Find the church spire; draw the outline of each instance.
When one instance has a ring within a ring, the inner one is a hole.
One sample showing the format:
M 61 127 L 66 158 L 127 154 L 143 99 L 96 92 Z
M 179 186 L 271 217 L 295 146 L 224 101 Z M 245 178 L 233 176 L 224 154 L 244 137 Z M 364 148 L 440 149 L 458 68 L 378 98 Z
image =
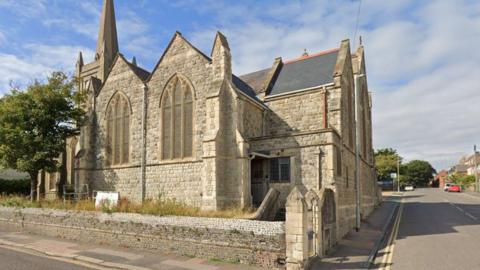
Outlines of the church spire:
M 84 63 L 82 52 L 80 50 L 79 55 L 77 61 L 77 65 L 81 67 L 83 67 Z
M 116 24 L 115 13 L 113 0 L 104 0 L 103 4 L 103 8 L 101 16 L 99 33 L 97 43 L 96 54 L 95 59 L 99 59 L 102 55 L 111 62 L 119 51 Z

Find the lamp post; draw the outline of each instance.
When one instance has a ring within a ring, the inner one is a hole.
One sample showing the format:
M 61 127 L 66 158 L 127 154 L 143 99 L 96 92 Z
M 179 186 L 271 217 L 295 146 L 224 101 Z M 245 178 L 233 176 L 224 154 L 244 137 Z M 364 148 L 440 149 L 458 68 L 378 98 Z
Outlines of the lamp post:
M 474 174 L 475 178 L 476 190 L 478 192 L 480 192 L 479 183 L 477 167 L 478 167 L 477 160 L 477 154 L 476 145 L 474 145 L 474 153 L 473 157 L 474 161 Z
M 400 157 L 397 157 L 397 191 L 400 192 Z

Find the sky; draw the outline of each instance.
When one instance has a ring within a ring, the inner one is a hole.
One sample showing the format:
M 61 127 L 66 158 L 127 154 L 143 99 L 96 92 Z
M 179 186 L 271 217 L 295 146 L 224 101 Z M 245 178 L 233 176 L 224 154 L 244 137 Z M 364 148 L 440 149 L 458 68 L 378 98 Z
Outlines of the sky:
M 275 0 L 260 1 L 192 0 L 169 1 L 159 0 L 115 0 L 120 51 L 130 60 L 134 55 L 140 65 L 151 71 L 175 32 L 179 31 L 198 48 L 209 56 L 216 30 L 223 32 L 228 39 L 233 57 L 234 73 L 240 75 L 271 66 L 275 58 L 291 59 L 300 56 L 305 48 L 310 53 L 338 47 L 342 39 L 350 38 L 352 48 L 358 47 L 358 38 L 361 34 L 365 46 L 368 82 L 373 99 L 373 112 L 374 148 L 390 147 L 396 149 L 406 160 L 421 159 L 429 161 L 437 170 L 451 166 L 462 156 L 473 152 L 473 144 L 480 144 L 480 0 L 397 0 L 393 1 L 375 0 L 335 0 L 315 0 L 297 1 Z M 102 0 L 0 0 L 0 95 L 7 93 L 10 85 L 23 86 L 58 69 L 72 74 L 79 51 L 83 52 L 86 63 L 92 60 L 95 48 Z

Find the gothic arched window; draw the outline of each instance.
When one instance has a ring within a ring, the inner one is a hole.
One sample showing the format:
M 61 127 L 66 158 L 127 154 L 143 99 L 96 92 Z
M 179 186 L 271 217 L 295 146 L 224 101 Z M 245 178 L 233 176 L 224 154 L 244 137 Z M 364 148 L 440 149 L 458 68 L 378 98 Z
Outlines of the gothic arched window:
M 128 100 L 124 95 L 117 92 L 108 105 L 106 118 L 107 124 L 107 138 L 106 147 L 107 165 L 114 165 L 127 164 L 129 160 L 130 119 L 130 108 Z
M 193 97 L 192 90 L 188 83 L 177 76 L 170 80 L 164 91 L 164 93 L 161 101 L 162 125 L 161 135 L 162 145 L 161 153 L 164 160 L 173 159 L 180 159 L 190 157 L 193 155 Z

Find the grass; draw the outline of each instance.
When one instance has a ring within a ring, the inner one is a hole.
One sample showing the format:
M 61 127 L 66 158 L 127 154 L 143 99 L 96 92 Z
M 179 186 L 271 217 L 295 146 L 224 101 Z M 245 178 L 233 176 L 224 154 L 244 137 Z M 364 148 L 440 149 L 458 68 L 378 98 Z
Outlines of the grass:
M 245 218 L 253 213 L 254 209 L 250 209 L 233 208 L 217 211 L 204 211 L 197 207 L 189 206 L 183 203 L 178 202 L 173 199 L 165 199 L 147 200 L 142 204 L 132 202 L 126 199 L 121 199 L 116 207 L 110 208 L 104 206 L 96 209 L 93 201 L 80 201 L 76 203 L 70 202 L 65 203 L 61 200 L 42 200 L 39 202 L 31 202 L 27 197 L 17 196 L 6 196 L 0 195 L 0 206 L 8 207 L 27 208 L 42 208 L 81 211 L 96 211 L 110 213 L 120 212 L 121 213 L 131 213 L 146 214 L 158 216 L 169 216 L 167 215 L 180 216 L 207 217 L 230 218 Z

